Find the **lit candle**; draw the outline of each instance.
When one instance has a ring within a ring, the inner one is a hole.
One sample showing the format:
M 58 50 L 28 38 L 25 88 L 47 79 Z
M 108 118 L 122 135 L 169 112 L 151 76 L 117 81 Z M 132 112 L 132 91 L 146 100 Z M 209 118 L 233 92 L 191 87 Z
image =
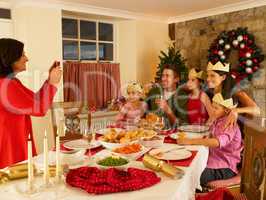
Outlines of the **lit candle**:
M 61 172 L 60 157 L 60 138 L 58 134 L 58 130 L 57 132 L 56 141 L 56 178 L 58 182 L 60 180 Z
M 45 185 L 48 185 L 49 183 L 49 163 L 48 165 L 49 160 L 48 155 L 48 144 L 47 133 L 45 129 L 44 144 L 43 143 L 44 147 L 44 153 L 43 151 L 44 155 L 44 172 L 43 177 Z
M 29 133 L 28 140 L 28 190 L 31 191 L 32 191 L 33 187 L 33 183 L 34 173 L 33 165 L 32 150 L 32 143 L 31 138 Z

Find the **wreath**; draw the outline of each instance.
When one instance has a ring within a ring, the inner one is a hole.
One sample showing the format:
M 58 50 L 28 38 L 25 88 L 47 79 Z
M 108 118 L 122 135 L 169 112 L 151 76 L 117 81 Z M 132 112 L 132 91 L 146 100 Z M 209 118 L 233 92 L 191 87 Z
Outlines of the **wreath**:
M 230 71 L 233 78 L 238 82 L 246 78 L 251 81 L 253 75 L 260 67 L 260 63 L 264 60 L 264 56 L 261 49 L 255 44 L 255 39 L 254 35 L 250 34 L 246 28 L 238 28 L 235 30 L 225 31 L 221 32 L 211 45 L 208 56 L 208 61 L 214 64 L 219 61 L 223 63 L 231 63 L 228 60 L 232 49 L 238 50 L 238 57 L 239 57 L 237 66 L 233 66 Z

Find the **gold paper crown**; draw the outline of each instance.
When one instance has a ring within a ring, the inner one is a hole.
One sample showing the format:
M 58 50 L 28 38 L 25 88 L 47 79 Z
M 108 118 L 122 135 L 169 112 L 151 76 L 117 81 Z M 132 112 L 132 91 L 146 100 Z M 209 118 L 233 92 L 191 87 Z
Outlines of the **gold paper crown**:
M 223 63 L 219 61 L 220 62 L 218 62 L 214 65 L 210 62 L 209 62 L 207 67 L 207 71 L 212 70 L 220 71 L 229 72 L 230 70 L 230 64 L 226 63 L 223 64 Z
M 140 84 L 135 82 L 136 83 L 130 83 L 127 87 L 127 92 L 130 91 L 138 92 L 143 93 L 143 89 L 141 85 Z
M 205 73 L 202 71 L 198 72 L 194 69 L 196 68 L 192 68 L 189 72 L 189 76 L 192 77 L 198 78 L 202 80 L 204 80 L 205 76 Z
M 238 105 L 234 105 L 233 103 L 233 99 L 232 98 L 226 99 L 224 99 L 221 93 L 216 94 L 213 98 L 212 101 L 218 104 L 230 109 L 234 108 Z

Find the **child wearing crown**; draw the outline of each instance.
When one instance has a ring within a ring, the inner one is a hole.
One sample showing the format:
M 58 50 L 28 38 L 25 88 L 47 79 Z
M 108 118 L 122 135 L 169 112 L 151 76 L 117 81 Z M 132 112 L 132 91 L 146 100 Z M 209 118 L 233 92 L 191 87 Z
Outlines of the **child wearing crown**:
M 204 72 L 196 69 L 192 68 L 189 72 L 188 76 L 187 87 L 190 92 L 188 99 L 187 105 L 188 119 L 189 124 L 205 124 L 211 114 L 212 110 L 211 102 L 209 98 L 205 92 L 201 90 L 201 87 L 203 83 L 204 79 Z
M 210 138 L 196 139 L 181 138 L 177 139 L 177 144 L 190 145 L 203 145 L 209 147 L 209 155 L 207 165 L 201 176 L 200 181 L 202 186 L 206 186 L 208 182 L 215 180 L 228 179 L 234 176 L 238 173 L 237 166 L 241 159 L 240 157 L 240 153 L 242 149 L 242 144 L 241 133 L 239 128 L 237 124 L 233 126 L 228 128 L 224 132 L 223 126 L 231 109 L 235 108 L 232 98 L 228 99 L 224 99 L 222 95 L 219 93 L 212 98 L 213 104 L 213 114 L 216 119 L 210 128 Z
M 127 98 L 126 102 L 120 109 L 120 111 L 118 115 L 117 116 L 117 121 L 119 122 L 123 121 L 133 123 L 137 123 L 144 115 L 147 109 L 147 105 L 146 102 L 142 101 L 143 94 L 144 92 L 142 86 L 138 83 L 132 83 L 127 86 Z

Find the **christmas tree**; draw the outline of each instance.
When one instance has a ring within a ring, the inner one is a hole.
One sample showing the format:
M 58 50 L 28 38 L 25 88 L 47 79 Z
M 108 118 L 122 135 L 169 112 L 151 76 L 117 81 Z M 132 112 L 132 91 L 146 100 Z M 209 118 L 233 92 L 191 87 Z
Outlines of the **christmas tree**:
M 181 55 L 179 50 L 175 49 L 174 45 L 170 45 L 167 50 L 167 53 L 163 51 L 160 51 L 160 55 L 159 56 L 160 62 L 157 68 L 158 68 L 157 72 L 156 73 L 155 82 L 159 82 L 161 79 L 161 77 L 163 70 L 165 66 L 170 65 L 175 67 L 177 72 L 180 72 L 181 77 L 180 78 L 180 82 L 183 83 L 187 80 L 188 70 L 185 64 L 185 60 L 186 61 Z

